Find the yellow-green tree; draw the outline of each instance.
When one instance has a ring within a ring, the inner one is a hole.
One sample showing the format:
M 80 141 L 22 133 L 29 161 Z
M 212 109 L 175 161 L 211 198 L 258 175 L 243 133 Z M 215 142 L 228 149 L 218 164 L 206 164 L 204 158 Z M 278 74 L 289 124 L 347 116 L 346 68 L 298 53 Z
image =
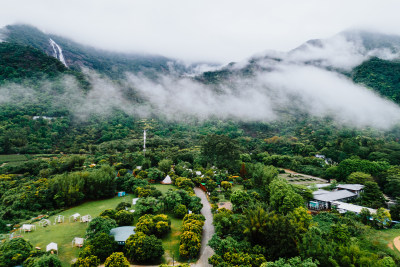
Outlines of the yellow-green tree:
M 129 263 L 127 259 L 122 252 L 116 252 L 112 254 L 105 260 L 104 266 L 107 267 L 128 267 L 130 266 Z

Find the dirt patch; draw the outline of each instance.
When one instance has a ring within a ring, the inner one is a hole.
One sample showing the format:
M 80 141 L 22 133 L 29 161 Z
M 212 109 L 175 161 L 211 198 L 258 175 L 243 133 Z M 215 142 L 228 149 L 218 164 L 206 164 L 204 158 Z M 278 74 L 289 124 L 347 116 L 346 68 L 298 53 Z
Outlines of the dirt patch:
M 394 250 L 394 247 L 392 243 L 389 243 L 388 246 L 390 249 Z
M 295 174 L 299 174 L 293 171 L 288 169 L 284 169 L 284 170 L 286 173 Z
M 399 236 L 395 238 L 394 239 L 393 241 L 394 245 L 399 252 L 400 250 L 400 236 Z
M 224 208 L 230 210 L 232 210 L 232 203 L 230 202 L 220 202 L 222 203 L 218 203 L 218 208 Z

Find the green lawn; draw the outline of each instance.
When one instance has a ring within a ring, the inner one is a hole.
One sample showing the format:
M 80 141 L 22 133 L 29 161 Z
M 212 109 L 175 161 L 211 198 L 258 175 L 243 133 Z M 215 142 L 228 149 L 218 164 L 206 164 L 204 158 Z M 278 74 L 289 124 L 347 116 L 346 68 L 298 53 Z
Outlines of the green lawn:
M 156 184 L 152 184 L 152 186 L 156 187 L 156 189 L 161 191 L 163 193 L 161 194 L 165 194 L 169 189 L 176 189 L 178 188 L 174 185 L 170 185 Z
M 180 236 L 182 233 L 181 226 L 182 228 L 182 220 L 180 219 L 175 218 L 172 214 L 167 213 L 167 214 L 171 220 L 171 231 L 167 236 L 162 239 L 164 250 L 165 248 L 164 261 L 166 263 L 168 263 L 168 258 L 172 258 L 174 256 L 176 262 L 179 258 L 179 248 Z
M 173 255 L 176 262 L 177 259 L 178 261 L 179 255 L 179 248 L 180 236 L 182 233 L 181 229 L 182 225 L 182 220 L 180 219 L 175 218 L 172 213 L 167 213 L 167 214 L 171 220 L 171 233 L 170 233 L 162 239 L 164 250 L 165 248 L 164 261 L 166 264 Z M 177 189 L 177 187 L 173 185 L 154 184 L 151 186 L 154 186 L 164 194 L 170 189 Z
M 30 233 L 23 234 L 24 238 L 32 243 L 34 247 L 40 247 L 45 250 L 47 244 L 54 242 L 58 244 L 59 252 L 59 257 L 63 264 L 63 266 L 70 266 L 71 260 L 77 257 L 80 249 L 76 247 L 72 247 L 71 243 L 74 237 L 84 237 L 87 224 L 78 222 L 69 222 L 69 216 L 75 213 L 79 213 L 82 215 L 90 214 L 93 218 L 99 215 L 103 210 L 116 207 L 118 203 L 123 201 L 131 203 L 134 195 L 128 195 L 124 197 L 115 197 L 110 199 L 87 202 L 79 206 L 71 208 L 58 214 L 65 216 L 65 222 L 60 224 L 52 225 L 45 228 L 40 227 L 37 224 L 37 230 Z M 49 218 L 53 224 L 55 216 Z
M 24 155 L 20 155 L 15 154 L 11 155 L 0 155 L 0 164 L 4 163 L 13 162 L 19 162 L 28 160 L 26 156 Z
M 115 197 L 110 199 L 87 202 L 79 206 L 71 208 L 59 213 L 60 215 L 64 215 L 65 221 L 64 223 L 49 226 L 45 228 L 39 227 L 37 222 L 37 230 L 32 232 L 23 234 L 24 238 L 32 243 L 34 247 L 39 247 L 43 250 L 45 250 L 47 243 L 54 242 L 58 244 L 59 252 L 59 257 L 62 262 L 63 266 L 70 266 L 70 261 L 77 257 L 81 248 L 72 247 L 72 241 L 74 237 L 84 237 L 87 224 L 78 222 L 69 222 L 69 216 L 76 213 L 83 215 L 90 214 L 93 218 L 99 215 L 105 209 L 115 208 L 121 201 L 131 203 L 135 195 L 130 194 L 123 197 Z M 179 244 L 182 224 L 182 220 L 174 218 L 172 214 L 167 214 L 171 219 L 171 232 L 167 236 L 163 238 L 163 245 L 166 252 L 164 259 L 164 261 L 169 261 L 169 259 L 173 254 L 176 261 L 179 255 Z M 173 185 L 169 185 L 155 184 L 154 186 L 164 194 L 169 188 L 177 188 Z M 49 218 L 52 223 L 54 222 L 55 216 Z M 139 218 L 135 217 L 135 225 Z
M 390 229 L 380 230 L 370 229 L 367 233 L 363 235 L 364 239 L 368 242 L 379 248 L 384 252 L 393 253 L 395 256 L 400 257 L 400 253 L 393 245 L 393 239 L 398 236 L 400 236 L 400 229 Z

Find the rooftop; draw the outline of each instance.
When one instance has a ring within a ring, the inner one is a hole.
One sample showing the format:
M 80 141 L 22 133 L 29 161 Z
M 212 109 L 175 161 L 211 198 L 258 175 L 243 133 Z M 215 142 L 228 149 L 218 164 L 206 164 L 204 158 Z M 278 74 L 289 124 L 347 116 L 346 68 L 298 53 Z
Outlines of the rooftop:
M 115 241 L 119 243 L 121 242 L 125 243 L 125 242 L 129 237 L 131 235 L 135 234 L 135 230 L 134 232 L 135 227 L 133 226 L 124 226 L 120 227 L 114 228 L 110 230 L 110 235 L 114 236 Z
M 316 200 L 328 202 L 331 201 L 339 200 L 343 199 L 357 196 L 358 195 L 347 190 L 338 190 L 340 191 L 335 191 L 327 193 L 319 194 L 314 194 L 313 192 L 313 198 Z
M 360 184 L 338 184 L 337 187 L 339 189 L 344 189 L 358 191 L 362 190 L 364 187 L 364 185 Z
M 363 208 L 369 209 L 368 210 L 372 213 L 370 214 L 375 214 L 377 210 L 375 209 L 368 208 L 361 206 L 356 205 L 343 202 L 337 201 L 332 202 L 332 204 L 336 206 L 340 213 L 345 213 L 343 212 L 349 211 L 357 213 L 357 214 L 360 213 Z
M 319 195 L 324 194 L 331 193 L 331 191 L 323 190 L 324 189 L 319 189 L 313 192 L 314 197 L 315 195 Z

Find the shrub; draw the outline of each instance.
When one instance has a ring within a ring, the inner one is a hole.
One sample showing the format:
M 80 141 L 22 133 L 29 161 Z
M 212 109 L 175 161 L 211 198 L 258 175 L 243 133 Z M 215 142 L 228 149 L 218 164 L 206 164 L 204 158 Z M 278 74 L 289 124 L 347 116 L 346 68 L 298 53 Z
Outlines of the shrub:
M 173 211 L 173 212 L 175 216 L 176 217 L 181 219 L 186 215 L 188 211 L 186 206 L 182 204 L 178 204 L 180 205 L 176 205 Z
M 164 249 L 162 246 L 162 240 L 158 239 L 153 235 L 148 236 L 141 232 L 137 232 L 135 235 L 131 235 L 127 240 L 125 246 L 125 255 L 132 260 L 143 263 L 153 261 L 159 261 L 161 257 L 164 253 Z
M 116 221 L 119 226 L 128 226 L 133 225 L 134 221 L 134 214 L 128 211 L 124 210 L 121 210 L 116 213 L 115 218 Z
M 105 267 L 128 267 L 130 266 L 129 263 L 127 259 L 122 252 L 115 252 L 109 256 L 106 260 L 104 264 Z

